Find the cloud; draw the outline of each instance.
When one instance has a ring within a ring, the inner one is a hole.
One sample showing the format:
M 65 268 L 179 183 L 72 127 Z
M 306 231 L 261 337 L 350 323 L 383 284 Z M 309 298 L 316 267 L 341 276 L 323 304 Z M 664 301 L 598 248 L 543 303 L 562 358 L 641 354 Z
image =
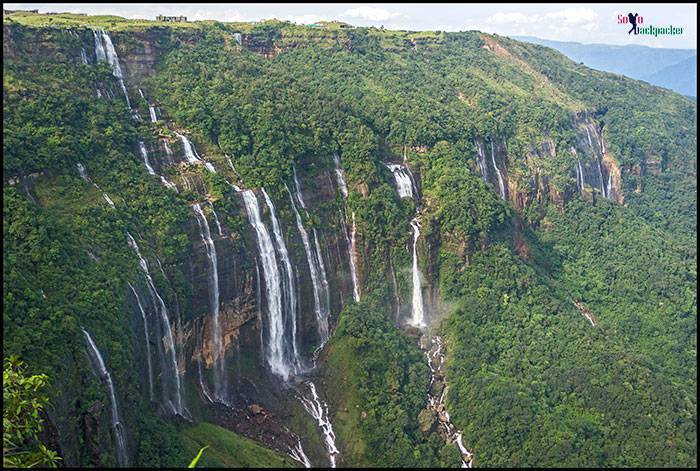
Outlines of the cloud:
M 363 6 L 348 10 L 341 15 L 349 18 L 373 21 L 385 21 L 401 15 L 384 9 L 366 6 Z
M 498 12 L 486 18 L 485 22 L 494 25 L 500 25 L 545 24 L 550 25 L 553 23 L 558 24 L 563 23 L 567 25 L 577 25 L 575 24 L 587 25 L 597 20 L 599 16 L 597 12 L 588 8 L 568 8 L 563 10 L 541 14 L 532 14 L 530 15 L 518 12 Z
M 498 12 L 493 15 L 487 18 L 484 22 L 491 24 L 519 24 L 531 22 L 538 20 L 538 15 L 526 15 L 522 13 L 514 12 L 516 13 L 508 13 Z
M 567 24 L 575 24 L 579 23 L 586 24 L 590 23 L 598 19 L 598 13 L 591 9 L 587 8 L 569 8 L 556 12 L 548 13 L 544 15 L 544 20 L 560 20 Z

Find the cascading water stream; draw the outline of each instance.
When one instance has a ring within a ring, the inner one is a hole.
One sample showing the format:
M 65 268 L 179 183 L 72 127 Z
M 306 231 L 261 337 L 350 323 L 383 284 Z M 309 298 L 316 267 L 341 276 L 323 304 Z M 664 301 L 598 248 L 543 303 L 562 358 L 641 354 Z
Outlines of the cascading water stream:
M 400 198 L 408 197 L 413 199 L 413 184 L 412 179 L 407 170 L 403 165 L 397 164 L 387 164 L 383 164 L 392 171 L 397 186 L 397 190 Z
M 434 336 L 431 340 L 427 351 L 424 347 L 424 352 L 426 356 L 431 374 L 430 384 L 427 399 L 427 409 L 432 411 L 440 424 L 444 430 L 439 430 L 444 440 L 448 443 L 455 443 L 461 454 L 461 468 L 472 468 L 473 455 L 464 445 L 462 439 L 462 432 L 456 429 L 450 420 L 450 416 L 445 407 L 445 401 L 447 394 L 448 387 L 444 382 L 445 352 L 444 352 L 442 339 L 438 336 Z M 442 381 L 444 385 L 439 397 L 435 396 L 432 391 L 433 385 Z
M 300 357 L 297 345 L 297 312 L 298 310 L 297 295 L 294 282 L 294 274 L 280 225 L 276 216 L 275 207 L 264 188 L 260 188 L 268 207 L 278 254 L 282 262 L 286 275 L 286 282 L 284 285 L 284 293 L 288 306 L 288 321 L 291 325 L 291 344 L 293 355 L 290 362 L 293 366 L 292 372 L 295 373 L 301 371 L 300 364 Z
M 328 311 L 327 306 L 321 304 L 325 299 L 325 295 L 322 291 L 322 285 L 318 263 L 312 250 L 307 231 L 305 229 L 300 215 L 294 202 L 294 197 L 285 183 L 285 188 L 289 195 L 293 211 L 295 215 L 297 227 L 300 234 L 305 251 L 311 279 L 314 302 L 314 310 L 317 321 L 317 325 L 322 345 L 327 341 L 329 333 L 328 328 Z
M 107 60 L 104 48 L 102 44 L 101 36 L 97 32 L 93 30 L 93 33 L 95 46 L 96 62 L 105 61 Z
M 154 107 L 152 104 L 149 104 L 149 112 L 150 118 L 152 123 L 156 123 L 158 120 L 155 108 Z
M 217 230 L 219 234 L 219 236 L 224 236 L 224 234 L 217 214 L 214 208 L 214 207 L 213 203 L 209 202 L 212 211 L 212 215 L 214 216 L 215 223 L 217 226 Z
M 340 160 L 338 154 L 334 152 L 333 158 L 335 166 L 336 181 L 343 197 L 347 199 L 348 193 L 347 186 L 344 177 L 344 173 L 340 165 Z
M 486 158 L 483 149 L 483 145 L 481 142 L 477 142 L 477 161 L 482 175 L 482 179 L 486 182 L 488 182 L 488 176 Z
M 85 49 L 81 47 L 81 60 L 84 65 L 86 65 L 89 63 Z
M 491 153 L 493 166 L 497 176 L 499 185 L 500 193 L 504 201 L 506 198 L 505 188 L 501 173 L 496 164 L 494 152 L 494 145 L 492 139 L 491 144 Z
M 120 420 L 114 385 L 110 374 L 106 367 L 102 357 L 100 353 L 88 332 L 84 329 L 82 329 L 88 344 L 88 353 L 94 368 L 97 372 L 100 379 L 107 387 L 110 395 L 112 418 L 112 426 L 117 454 L 117 459 L 119 466 L 123 467 L 128 466 L 128 456 L 126 446 L 125 430 Z
M 135 297 L 144 325 L 144 331 L 147 359 L 147 363 L 149 379 L 149 398 L 152 402 L 154 399 L 153 372 L 152 368 L 150 344 L 150 338 L 148 328 L 148 324 L 145 311 L 139 295 L 131 283 L 127 283 Z
M 81 178 L 90 183 L 91 181 L 84 166 L 80 163 L 77 163 L 78 172 Z M 101 189 L 96 183 L 92 182 L 93 186 L 99 190 L 102 193 L 103 197 L 110 207 L 114 209 L 115 205 L 109 196 L 103 191 Z
M 181 386 L 175 348 L 174 338 L 168 315 L 168 310 L 162 298 L 159 294 L 155 286 L 148 269 L 148 264 L 141 254 L 138 245 L 130 233 L 127 232 L 128 243 L 137 255 L 141 269 L 146 278 L 148 287 L 154 304 L 161 317 L 161 321 L 165 335 L 171 363 L 171 371 L 174 382 L 174 397 L 169 400 L 175 413 L 180 415 L 186 418 L 186 411 L 183 405 L 181 390 Z M 164 394 L 166 388 L 164 386 Z
M 414 231 L 413 246 L 413 254 L 412 277 L 413 288 L 412 299 L 412 314 L 411 325 L 421 328 L 426 327 L 424 312 L 421 282 L 421 277 L 418 263 L 417 250 L 417 243 L 420 233 L 419 224 L 417 218 L 414 218 L 410 224 Z
M 350 241 L 350 261 L 351 273 L 353 281 L 353 297 L 356 302 L 360 302 L 360 296 L 359 283 L 357 274 L 355 258 L 356 250 L 356 238 L 357 230 L 355 214 L 354 210 L 351 214 L 352 220 L 352 227 Z
M 297 442 L 294 448 L 289 448 L 289 456 L 300 463 L 304 465 L 305 468 L 311 468 L 312 465 L 303 449 L 301 444 L 301 440 L 297 436 Z
M 336 468 L 336 459 L 339 454 L 339 451 L 335 443 L 336 437 L 328 413 L 328 407 L 327 403 L 321 401 L 317 393 L 314 383 L 310 381 L 306 381 L 311 395 L 310 399 L 300 394 L 299 399 L 306 410 L 316 421 L 323 434 L 324 444 L 328 452 L 331 466 L 331 468 Z
M 220 298 L 218 272 L 218 260 L 215 245 L 211 237 L 209 225 L 200 205 L 196 203 L 192 207 L 196 217 L 200 232 L 201 238 L 206 248 L 207 256 L 209 262 L 208 281 L 210 304 L 210 310 L 212 321 L 212 330 L 213 348 L 212 355 L 214 359 L 214 387 L 215 395 L 224 402 L 226 401 L 227 391 L 225 377 L 225 354 L 219 316 L 220 307 L 219 302 Z
M 143 159 L 145 165 L 149 174 L 154 175 L 156 175 L 156 173 L 152 167 L 151 167 L 148 156 L 147 150 L 143 141 L 139 141 L 138 143 L 140 152 Z
M 131 110 L 130 102 L 127 90 L 123 78 L 123 74 L 119 63 L 119 59 L 110 37 L 108 33 L 103 30 L 99 33 L 104 44 L 104 48 L 100 45 L 101 52 L 98 48 L 98 38 L 96 35 L 96 55 L 98 60 L 106 60 L 111 66 L 113 74 L 118 80 L 126 98 L 128 108 Z
M 184 153 L 186 158 L 189 163 L 200 163 L 202 162 L 198 155 L 197 155 L 196 151 L 190 141 L 186 136 L 176 133 L 176 134 L 181 141 L 183 146 Z
M 261 218 L 258 201 L 252 190 L 241 191 L 249 221 L 255 230 L 258 249 L 262 263 L 267 305 L 269 338 L 265 345 L 267 353 L 266 359 L 273 373 L 286 379 L 294 368 L 287 360 L 285 353 L 285 327 L 282 300 L 282 283 L 273 243 L 268 231 Z

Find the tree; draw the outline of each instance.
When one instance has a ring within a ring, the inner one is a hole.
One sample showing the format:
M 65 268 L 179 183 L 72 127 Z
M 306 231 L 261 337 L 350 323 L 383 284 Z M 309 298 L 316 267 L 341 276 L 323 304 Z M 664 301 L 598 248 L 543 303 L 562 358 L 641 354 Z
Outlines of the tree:
M 48 402 L 48 398 L 41 392 L 48 384 L 48 377 L 42 374 L 29 376 L 25 374 L 26 365 L 15 355 L 5 359 L 3 366 L 3 467 L 30 467 L 37 466 L 56 467 L 60 457 L 54 452 L 46 448 L 38 439 L 38 434 L 43 428 L 41 414 Z

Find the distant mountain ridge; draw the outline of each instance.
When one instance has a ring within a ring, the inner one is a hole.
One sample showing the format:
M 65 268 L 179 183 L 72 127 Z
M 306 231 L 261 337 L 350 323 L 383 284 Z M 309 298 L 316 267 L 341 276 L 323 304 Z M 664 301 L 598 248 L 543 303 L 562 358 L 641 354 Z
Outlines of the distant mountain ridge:
M 576 62 L 582 62 L 587 66 L 595 69 L 622 74 L 635 79 L 646 81 L 651 84 L 671 89 L 684 95 L 697 97 L 697 49 L 674 49 L 654 48 L 646 46 L 632 45 L 586 44 L 575 42 L 556 41 L 527 36 L 512 36 L 516 39 L 553 48 L 564 54 Z

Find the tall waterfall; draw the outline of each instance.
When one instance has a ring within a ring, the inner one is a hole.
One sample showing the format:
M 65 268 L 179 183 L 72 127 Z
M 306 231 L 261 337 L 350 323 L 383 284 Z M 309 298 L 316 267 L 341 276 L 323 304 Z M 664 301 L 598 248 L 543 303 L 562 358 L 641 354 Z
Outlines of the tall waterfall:
M 354 256 L 355 252 L 356 227 L 355 218 L 355 213 L 352 211 L 352 234 L 350 238 L 348 237 L 347 226 L 347 207 L 344 215 L 341 215 L 341 220 L 344 226 L 344 235 L 348 244 L 349 258 L 353 287 L 353 297 L 356 302 L 360 302 L 360 293 L 355 260 Z M 333 153 L 333 158 L 335 169 L 336 179 L 340 192 L 346 200 L 348 196 L 347 186 L 344 177 L 344 173 L 341 167 L 339 157 L 337 153 Z
M 391 170 L 395 179 L 398 193 L 400 198 L 407 197 L 412 198 L 413 196 L 412 186 L 413 186 L 411 177 L 404 166 L 399 164 L 385 164 L 384 165 Z
M 111 65 L 113 75 L 117 78 L 124 93 L 129 109 L 131 109 L 130 101 L 126 87 L 123 78 L 123 74 L 120 65 L 118 56 L 109 35 L 106 31 L 102 30 L 99 35 L 93 31 L 95 38 L 96 56 L 98 61 L 105 60 Z M 105 46 L 103 47 L 100 41 L 100 37 Z
M 87 55 L 85 49 L 81 47 L 81 60 L 84 65 L 86 65 L 88 64 L 88 60 Z
M 334 152 L 333 158 L 335 166 L 335 171 L 337 183 L 343 197 L 346 198 L 348 197 L 348 192 L 346 183 L 344 177 L 344 173 L 340 165 L 340 160 L 338 154 Z
M 150 339 L 145 310 L 142 303 L 139 295 L 131 283 L 127 283 L 135 297 L 142 319 L 144 326 L 144 331 L 147 359 L 147 363 L 149 379 L 149 398 L 152 402 L 154 399 L 153 374 L 151 358 Z
M 126 446 L 126 441 L 125 430 L 120 420 L 114 385 L 110 374 L 106 367 L 102 357 L 100 353 L 88 332 L 84 329 L 82 329 L 88 344 L 88 353 L 94 368 L 97 372 L 100 379 L 107 387 L 110 395 L 112 418 L 112 426 L 117 454 L 118 465 L 123 467 L 128 466 L 128 456 Z
M 496 164 L 494 153 L 494 145 L 492 139 L 491 144 L 491 153 L 493 166 L 497 176 L 499 185 L 500 193 L 504 201 L 506 198 L 505 188 L 501 173 Z
M 208 281 L 210 304 L 210 310 L 212 318 L 212 328 L 213 350 L 212 355 L 214 359 L 214 390 L 217 397 L 225 402 L 227 395 L 227 391 L 225 377 L 225 354 L 221 328 L 219 319 L 220 301 L 218 270 L 218 260 L 215 245 L 211 237 L 209 225 L 200 204 L 196 203 L 192 207 L 196 217 L 200 232 L 201 237 L 206 249 L 210 268 L 208 274 Z
M 413 254 L 412 277 L 413 286 L 412 299 L 412 315 L 411 324 L 417 327 L 425 327 L 426 325 L 425 321 L 421 283 L 421 277 L 418 263 L 417 250 L 417 242 L 420 235 L 419 223 L 416 217 L 410 223 L 414 231 L 413 246 Z
M 137 255 L 142 272 L 144 273 L 152 300 L 156 308 L 160 315 L 163 329 L 166 335 L 167 348 L 171 364 L 171 373 L 173 377 L 174 387 L 173 396 L 169 401 L 175 413 L 185 417 L 187 413 L 183 405 L 181 390 L 181 385 L 177 362 L 174 338 L 171 325 L 169 320 L 167 308 L 162 298 L 159 294 L 155 286 L 148 269 L 148 264 L 141 254 L 138 246 L 131 234 L 127 232 L 128 243 Z M 166 388 L 164 384 L 164 394 L 166 394 Z
M 483 145 L 481 142 L 477 142 L 477 161 L 482 175 L 482 179 L 486 182 L 488 182 L 488 176 L 486 159 L 485 154 L 483 149 Z
M 307 209 L 307 207 L 303 199 L 303 197 L 300 184 L 298 178 L 296 170 L 296 169 L 293 165 L 292 170 L 293 168 L 293 178 L 295 185 L 296 192 L 297 198 L 300 204 L 303 209 Z
M 315 249 L 316 253 L 316 258 L 319 264 L 319 269 L 322 283 L 323 287 L 323 291 L 325 298 L 325 304 L 327 307 L 328 315 L 330 315 L 331 304 L 330 301 L 330 289 L 325 267 L 316 229 L 314 227 L 312 230 L 313 232 Z
M 149 174 L 154 175 L 156 175 L 156 173 L 152 167 L 151 167 L 148 156 L 147 150 L 143 141 L 139 141 L 138 143 L 140 152 L 142 156 L 145 165 Z
M 324 444 L 328 452 L 332 469 L 336 467 L 336 459 L 339 454 L 339 451 L 335 443 L 335 435 L 332 424 L 329 417 L 327 403 L 321 401 L 317 393 L 316 388 L 313 382 L 306 381 L 312 396 L 308 398 L 300 394 L 299 399 L 306 410 L 316 421 L 323 434 Z
M 357 231 L 355 213 L 353 210 L 352 215 L 352 226 L 350 242 L 350 261 L 351 273 L 353 281 L 353 297 L 356 302 L 360 302 L 360 297 L 359 282 L 357 272 L 355 259 L 356 249 L 356 237 Z
M 601 193 L 603 197 L 607 197 L 608 196 L 606 192 L 605 183 L 601 167 L 600 160 L 599 158 L 596 158 L 596 160 L 600 183 Z
M 286 379 L 293 370 L 293 364 L 289 363 L 285 341 L 285 325 L 282 288 L 282 282 L 273 243 L 268 231 L 261 218 L 258 201 L 252 190 L 243 190 L 242 194 L 248 218 L 255 231 L 259 253 L 262 262 L 268 315 L 268 322 L 269 340 L 265 344 L 267 362 L 273 373 Z
M 322 344 L 326 342 L 329 334 L 328 327 L 328 306 L 324 304 L 327 298 L 323 290 L 323 283 L 321 280 L 320 269 L 314 253 L 312 250 L 307 231 L 305 229 L 300 215 L 296 207 L 292 194 L 285 183 L 285 187 L 289 195 L 293 211 L 295 215 L 297 227 L 301 237 L 305 251 L 311 279 L 314 302 L 314 311 L 316 316 L 319 335 Z
M 94 38 L 95 46 L 96 62 L 105 61 L 107 60 L 104 48 L 102 44 L 101 35 L 97 33 L 97 32 L 93 30 L 93 34 Z
M 149 104 L 149 110 L 150 118 L 152 123 L 156 123 L 158 120 L 155 108 L 154 107 L 152 104 Z
M 269 209 L 277 251 L 286 273 L 286 280 L 284 293 L 288 306 L 287 317 L 288 315 L 288 321 L 291 325 L 291 345 L 293 353 L 292 361 L 293 367 L 293 373 L 300 371 L 300 357 L 297 345 L 297 315 L 298 309 L 297 294 L 294 281 L 294 274 L 280 225 L 276 216 L 275 207 L 264 188 L 260 188 Z

